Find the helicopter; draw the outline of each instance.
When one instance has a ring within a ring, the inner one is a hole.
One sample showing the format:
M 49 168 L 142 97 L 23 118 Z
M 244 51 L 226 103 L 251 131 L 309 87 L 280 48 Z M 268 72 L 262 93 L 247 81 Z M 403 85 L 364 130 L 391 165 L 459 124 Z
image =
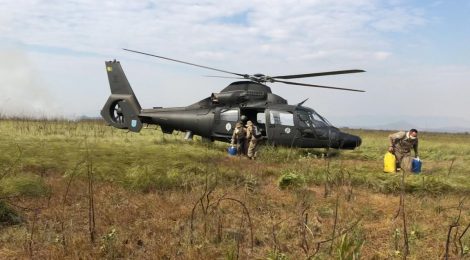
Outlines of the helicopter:
M 195 134 L 208 141 L 220 141 L 230 143 L 237 121 L 245 123 L 249 120 L 255 124 L 261 132 L 262 138 L 270 145 L 304 148 L 312 148 L 355 149 L 361 145 L 361 137 L 341 131 L 313 109 L 303 105 L 308 99 L 294 105 L 288 104 L 287 100 L 273 93 L 266 83 L 281 83 L 293 85 L 359 92 L 366 92 L 362 90 L 324 86 L 288 81 L 291 79 L 365 72 L 364 70 L 344 70 L 280 76 L 269 76 L 262 74 L 247 74 L 237 73 L 147 53 L 128 49 L 123 49 L 126 51 L 233 75 L 231 77 L 217 76 L 211 77 L 234 78 L 241 80 L 233 82 L 217 93 L 213 93 L 208 97 L 186 107 L 173 107 L 169 108 L 155 107 L 148 109 L 142 109 L 130 85 L 119 61 L 114 60 L 105 62 L 111 93 L 107 101 L 101 111 L 101 115 L 108 124 L 119 129 L 127 129 L 133 132 L 140 132 L 144 124 L 151 125 L 158 125 L 164 134 L 171 134 L 175 131 L 185 132 L 185 139 L 192 139 Z

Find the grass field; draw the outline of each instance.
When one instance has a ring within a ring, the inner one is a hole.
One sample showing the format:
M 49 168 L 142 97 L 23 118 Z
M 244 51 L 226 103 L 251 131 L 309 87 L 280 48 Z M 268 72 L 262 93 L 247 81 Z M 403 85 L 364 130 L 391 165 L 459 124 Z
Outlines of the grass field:
M 146 128 L 137 134 L 109 127 L 100 121 L 69 122 L 65 121 L 40 121 L 4 119 L 0 121 L 0 259 L 14 258 L 57 259 L 123 258 L 128 259 L 320 259 L 401 259 L 407 251 L 409 259 L 470 257 L 470 200 L 470 134 L 420 133 L 420 156 L 423 161 L 423 173 L 387 174 L 382 172 L 383 156 L 388 144 L 386 131 L 346 130 L 363 138 L 363 146 L 353 151 L 330 151 L 326 158 L 323 150 L 262 147 L 257 161 L 226 156 L 226 144 L 183 141 L 182 135 L 164 135 L 154 128 Z

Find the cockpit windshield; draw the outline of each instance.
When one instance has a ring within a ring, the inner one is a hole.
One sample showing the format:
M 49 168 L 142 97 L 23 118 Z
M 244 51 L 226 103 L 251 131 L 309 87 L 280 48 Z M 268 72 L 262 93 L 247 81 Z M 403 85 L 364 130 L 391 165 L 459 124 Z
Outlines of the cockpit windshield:
M 301 109 L 297 109 L 297 116 L 298 114 L 300 124 L 304 126 L 305 127 L 322 127 L 331 126 L 331 124 L 323 117 L 315 111 L 313 109 L 305 107 L 301 107 Z

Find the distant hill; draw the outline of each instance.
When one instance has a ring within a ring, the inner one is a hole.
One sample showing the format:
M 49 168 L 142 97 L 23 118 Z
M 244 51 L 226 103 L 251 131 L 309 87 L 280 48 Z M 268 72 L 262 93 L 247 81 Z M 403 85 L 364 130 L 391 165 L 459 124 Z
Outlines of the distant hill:
M 465 119 L 458 118 L 438 117 L 397 116 L 378 116 L 375 115 L 371 116 L 336 117 L 331 117 L 330 121 L 336 126 L 342 127 L 381 130 L 405 130 L 415 128 L 422 131 L 437 132 L 459 133 L 466 132 L 470 132 L 470 121 Z

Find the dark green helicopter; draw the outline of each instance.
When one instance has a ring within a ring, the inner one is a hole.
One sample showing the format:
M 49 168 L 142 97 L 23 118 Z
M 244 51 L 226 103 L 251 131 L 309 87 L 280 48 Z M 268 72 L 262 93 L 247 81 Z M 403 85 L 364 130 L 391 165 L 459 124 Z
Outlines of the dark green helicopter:
M 241 121 L 246 122 L 250 119 L 261 131 L 264 139 L 270 144 L 284 146 L 306 148 L 320 148 L 353 149 L 361 145 L 361 137 L 342 132 L 331 124 L 314 110 L 302 105 L 307 100 L 295 105 L 289 105 L 285 99 L 273 93 L 264 83 L 282 83 L 294 85 L 352 91 L 365 92 L 361 90 L 323 86 L 287 81 L 291 79 L 352 73 L 364 72 L 364 70 L 346 70 L 272 77 L 261 74 L 252 75 L 236 73 L 182 61 L 133 50 L 123 49 L 128 51 L 234 75 L 243 80 L 232 83 L 218 93 L 212 93 L 211 96 L 191 105 L 184 107 L 142 109 L 127 79 L 119 61 L 109 61 L 105 62 L 111 90 L 111 94 L 100 113 L 107 123 L 117 128 L 138 132 L 142 129 L 143 124 L 152 124 L 159 125 L 164 133 L 171 134 L 174 130 L 186 132 L 185 139 L 192 139 L 193 135 L 198 135 L 207 140 L 230 142 L 236 122 Z

